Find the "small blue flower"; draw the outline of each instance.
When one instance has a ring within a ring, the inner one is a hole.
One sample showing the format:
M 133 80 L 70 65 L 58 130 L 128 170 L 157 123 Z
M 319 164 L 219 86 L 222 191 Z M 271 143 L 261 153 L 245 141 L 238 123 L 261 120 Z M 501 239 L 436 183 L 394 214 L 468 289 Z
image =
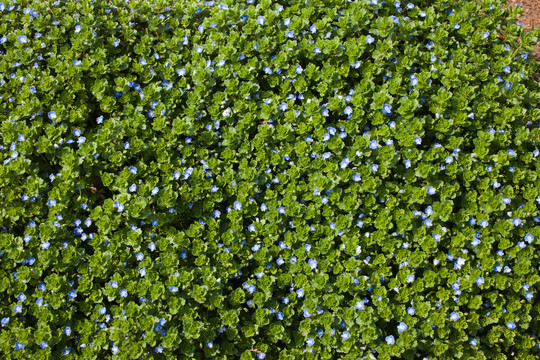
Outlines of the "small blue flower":
M 395 343 L 395 340 L 393 336 L 391 335 L 390 335 L 386 337 L 385 340 L 388 345 L 391 345 Z
M 119 40 L 114 40 L 113 42 L 113 46 L 118 47 L 118 46 L 120 42 Z
M 434 187 L 430 186 L 429 185 L 427 192 L 430 195 L 434 195 L 436 193 L 436 189 Z
M 16 350 L 20 350 L 25 348 L 25 345 L 23 343 L 17 342 L 15 344 L 15 348 Z
M 476 280 L 476 284 L 480 286 L 480 285 L 484 284 L 485 280 L 484 277 L 477 277 Z
M 344 341 L 348 340 L 351 336 L 349 332 L 348 331 L 344 331 L 341 336 Z
M 296 290 L 296 292 L 297 296 L 301 298 L 302 297 L 304 296 L 304 290 L 302 289 L 298 289 L 300 290 Z
M 372 164 L 370 167 L 373 172 L 377 172 L 378 168 L 378 165 L 376 164 Z
M 81 65 L 82 61 L 81 60 L 77 60 L 77 59 L 73 61 L 73 65 L 76 66 L 77 66 Z
M 21 313 L 22 311 L 22 305 L 15 305 L 14 308 L 14 313 Z
M 509 81 L 508 82 L 504 82 L 505 89 L 507 89 L 507 90 L 512 88 L 513 83 Z
M 25 294 L 21 292 L 17 297 L 17 300 L 21 302 L 24 302 L 26 299 L 27 298 Z
M 282 206 L 278 208 L 278 213 L 283 214 L 285 214 L 285 207 Z
M 512 221 L 514 226 L 518 226 L 522 224 L 522 222 L 520 218 L 517 217 L 512 220 L 514 221 Z
M 371 44 L 376 40 L 370 35 L 369 34 L 366 38 L 366 43 Z
M 242 204 L 240 202 L 236 201 L 235 201 L 233 205 L 233 208 L 236 210 L 240 210 L 242 208 Z
M 283 320 L 284 318 L 284 313 L 282 312 L 277 312 L 276 314 L 276 318 L 279 320 Z
M 21 43 L 27 43 L 27 37 L 24 35 L 20 36 L 18 36 L 18 42 Z
M 460 317 L 458 313 L 454 312 L 452 312 L 450 316 L 450 319 L 453 321 L 457 321 L 459 318 Z
M 389 104 L 384 104 L 382 110 L 384 114 L 391 115 L 392 113 L 391 108 L 392 110 L 392 106 Z
M 514 323 L 511 321 L 510 320 L 507 324 L 507 327 L 510 329 L 515 329 L 516 327 L 515 323 Z
M 303 70 L 302 66 L 301 65 L 297 65 L 295 68 L 295 72 L 298 74 L 301 74 Z
M 129 170 L 132 174 L 136 175 L 137 173 L 137 168 L 135 167 L 130 167 Z
M 265 17 L 263 16 L 259 16 L 257 20 L 257 24 L 259 25 L 263 25 L 265 20 Z
M 55 112 L 56 111 L 50 111 L 48 114 L 49 119 L 53 120 L 57 118 L 57 116 Z
M 1 326 L 3 327 L 9 323 L 10 319 L 9 317 L 4 317 L 6 318 L 2 318 L 0 322 Z
M 75 290 L 72 290 L 68 292 L 68 295 L 70 299 L 73 299 L 77 297 L 77 292 L 76 294 Z
M 127 297 L 128 295 L 128 293 L 126 289 L 122 289 L 121 291 L 120 289 L 120 296 L 123 297 Z
M 320 47 L 315 47 L 314 50 L 314 52 L 318 54 L 319 53 L 321 53 Z
M 63 332 L 68 336 L 72 333 L 70 332 L 72 332 L 70 327 L 68 325 L 64 330 Z
M 529 301 L 533 299 L 533 294 L 531 292 L 527 292 L 525 295 L 525 298 Z

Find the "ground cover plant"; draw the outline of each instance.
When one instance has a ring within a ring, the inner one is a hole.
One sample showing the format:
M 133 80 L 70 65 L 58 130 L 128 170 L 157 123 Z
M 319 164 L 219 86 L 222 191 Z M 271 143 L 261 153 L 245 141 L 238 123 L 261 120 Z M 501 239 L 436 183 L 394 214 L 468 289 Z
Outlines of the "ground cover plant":
M 524 32 L 516 20 L 520 10 L 497 0 L 384 2 L 376 0 L 174 2 L 154 1 L 11 1 L 0 3 L 0 320 L 0 352 L 2 359 L 305 359 L 535 359 L 540 358 L 538 276 L 540 230 L 539 127 L 539 86 L 534 77 L 537 65 L 530 55 L 539 31 Z

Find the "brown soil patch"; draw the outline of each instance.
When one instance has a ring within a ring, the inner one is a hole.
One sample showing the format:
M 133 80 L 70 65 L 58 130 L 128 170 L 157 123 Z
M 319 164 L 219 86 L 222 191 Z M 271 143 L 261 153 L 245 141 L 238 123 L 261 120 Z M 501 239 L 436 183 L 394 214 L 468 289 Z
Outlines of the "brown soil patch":
M 529 30 L 533 27 L 540 27 L 540 0 L 508 0 L 508 4 L 511 6 L 515 6 L 521 3 L 523 10 L 523 16 L 519 19 L 523 24 L 525 30 Z M 534 52 L 533 50 L 532 56 L 538 61 L 540 61 L 540 40 L 536 46 Z

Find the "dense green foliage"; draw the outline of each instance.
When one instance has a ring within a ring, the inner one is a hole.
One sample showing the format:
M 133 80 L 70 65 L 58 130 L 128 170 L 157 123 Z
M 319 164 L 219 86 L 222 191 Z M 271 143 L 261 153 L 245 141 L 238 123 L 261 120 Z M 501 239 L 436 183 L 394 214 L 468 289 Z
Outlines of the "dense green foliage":
M 0 319 L 0 354 L 2 359 L 138 359 L 364 359 L 539 359 L 539 255 L 540 227 L 539 86 L 533 77 L 537 65 L 529 55 L 539 31 L 525 33 L 516 20 L 520 8 L 506 9 L 500 0 L 386 2 L 372 0 L 176 2 L 171 8 L 163 1 L 80 1 L 16 1 L 0 4 Z

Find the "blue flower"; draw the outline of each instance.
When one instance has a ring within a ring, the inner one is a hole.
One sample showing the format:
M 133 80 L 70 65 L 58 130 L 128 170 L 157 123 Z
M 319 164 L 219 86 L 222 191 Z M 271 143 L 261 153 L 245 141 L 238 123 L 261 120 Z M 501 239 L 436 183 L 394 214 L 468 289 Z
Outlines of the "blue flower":
M 436 189 L 434 187 L 430 186 L 429 185 L 427 192 L 430 195 L 434 195 L 436 193 Z
M 15 305 L 14 308 L 14 313 L 21 313 L 22 311 L 22 305 Z
M 395 340 L 393 336 L 391 335 L 390 335 L 386 337 L 385 340 L 388 345 L 391 345 L 395 343 Z
M 484 39 L 488 38 L 490 34 L 488 31 L 482 33 Z
M 113 42 L 113 46 L 118 47 L 118 46 L 120 42 L 119 40 L 114 40 Z
M 121 291 L 120 289 L 120 296 L 123 297 L 127 297 L 128 295 L 128 293 L 126 289 L 122 289 Z
M 315 53 L 321 53 L 320 47 L 315 47 L 314 50 Z
M 25 294 L 21 292 L 17 297 L 17 300 L 21 302 L 24 302 L 26 299 L 27 298 Z
M 213 342 L 212 341 L 208 341 L 206 344 L 207 347 L 209 348 L 213 348 Z
M 307 346 L 313 346 L 314 344 L 314 339 L 310 337 L 310 339 L 309 337 L 306 341 Z
M 118 284 L 117 281 L 111 281 L 110 284 L 111 287 L 114 288 L 118 288 Z
M 458 313 L 454 312 L 452 312 L 450 316 L 450 318 L 453 322 L 454 321 L 458 320 L 460 316 L 459 315 Z
M 155 195 L 159 192 L 159 188 L 157 186 L 152 190 L 151 195 Z
M 15 344 L 15 348 L 16 350 L 20 350 L 25 348 L 25 345 L 23 343 L 17 342 Z
M 525 298 L 529 301 L 532 300 L 533 296 L 534 295 L 530 292 L 528 292 L 525 294 Z
M 248 226 L 248 230 L 251 232 L 257 231 L 256 230 L 255 226 L 256 225 L 252 224 Z
M 242 204 L 240 202 L 236 201 L 235 200 L 233 207 L 236 210 L 240 210 L 242 208 Z
M 283 214 L 285 214 L 285 207 L 282 206 L 278 208 L 278 213 Z
M 415 315 L 415 309 L 412 307 L 408 307 L 407 309 L 407 313 L 412 316 Z
M 77 59 L 73 61 L 73 65 L 76 66 L 82 65 L 80 64 L 82 63 L 81 60 L 77 60 Z
M 505 89 L 511 89 L 513 84 L 512 82 L 508 81 L 509 82 L 504 82 Z
M 27 37 L 24 35 L 20 36 L 18 36 L 18 42 L 21 43 L 27 43 Z
M 366 38 L 366 43 L 371 44 L 376 40 L 370 35 L 369 34 Z
M 133 193 L 134 192 L 137 190 L 137 186 L 136 184 L 132 184 L 129 188 L 129 192 Z
M 276 314 L 276 318 L 279 320 L 283 320 L 284 318 L 284 313 L 282 312 L 277 312 Z
M 57 116 L 55 112 L 56 111 L 50 111 L 48 114 L 49 119 L 53 120 L 57 118 Z
M 72 290 L 68 292 L 68 295 L 70 299 L 73 299 L 77 297 L 77 292 L 76 294 L 75 290 Z
M 355 304 L 355 309 L 359 310 L 363 310 L 365 308 L 364 303 L 364 301 L 360 301 Z
M 348 340 L 351 336 L 349 332 L 348 331 L 344 331 L 341 336 L 344 341 Z
M 516 327 L 515 323 L 514 323 L 511 321 L 510 320 L 507 324 L 507 327 L 510 329 L 515 329 Z
M 532 234 L 528 233 L 524 236 L 524 239 L 526 242 L 530 244 L 534 240 L 534 236 Z
M 518 226 L 522 224 L 522 222 L 520 218 L 517 217 L 512 220 L 514 221 L 512 221 L 514 226 Z
M 372 164 L 370 167 L 373 172 L 377 172 L 378 168 L 378 165 L 376 164 Z
M 382 110 L 384 114 L 391 115 L 392 113 L 391 108 L 392 110 L 392 106 L 389 104 L 384 104 Z
M 137 168 L 135 167 L 130 167 L 129 170 L 132 174 L 136 175 L 137 173 Z
M 303 289 L 300 289 L 296 290 L 296 292 L 297 296 L 301 298 L 302 297 L 304 296 L 304 291 Z
M 63 332 L 68 336 L 72 333 L 70 332 L 72 332 L 70 327 L 68 325 L 64 330 Z
M 302 66 L 301 65 L 297 65 L 295 68 L 295 72 L 298 74 L 301 74 L 303 70 Z

